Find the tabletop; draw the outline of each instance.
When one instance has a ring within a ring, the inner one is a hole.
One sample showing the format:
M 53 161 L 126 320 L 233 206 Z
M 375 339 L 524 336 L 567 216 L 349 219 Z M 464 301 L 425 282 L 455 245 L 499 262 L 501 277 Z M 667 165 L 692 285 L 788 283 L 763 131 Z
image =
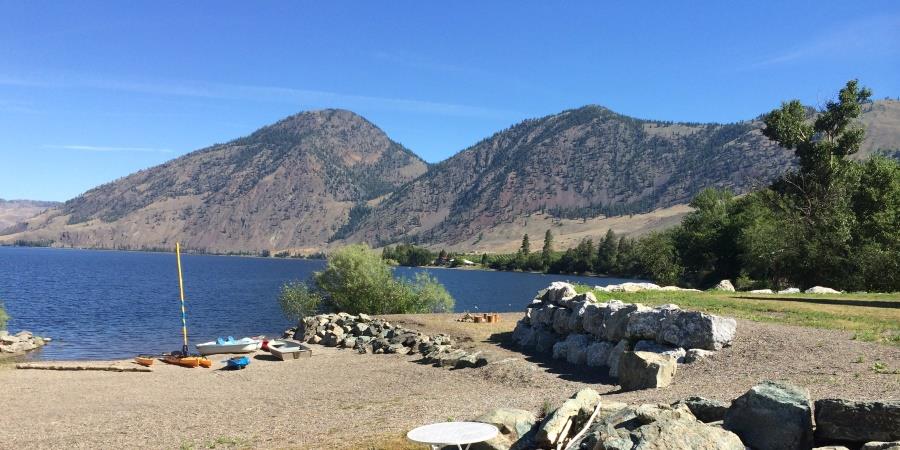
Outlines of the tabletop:
M 443 422 L 422 426 L 414 429 L 407 434 L 407 438 L 413 441 L 425 444 L 433 444 L 456 445 L 473 443 L 486 441 L 496 436 L 499 432 L 498 428 L 493 425 L 477 422 Z

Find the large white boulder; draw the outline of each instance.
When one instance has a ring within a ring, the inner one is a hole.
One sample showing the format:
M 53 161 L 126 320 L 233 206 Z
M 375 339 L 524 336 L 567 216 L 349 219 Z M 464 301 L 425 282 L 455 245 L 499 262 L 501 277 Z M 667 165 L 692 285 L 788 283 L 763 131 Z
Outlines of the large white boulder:
M 710 289 L 711 291 L 734 292 L 736 291 L 733 285 L 730 280 L 725 279 L 725 280 L 720 281 L 717 285 Z
M 805 293 L 810 294 L 841 294 L 841 292 L 831 288 L 820 286 L 815 286 L 806 290 Z
M 727 318 L 694 311 L 681 311 L 676 314 L 670 315 L 664 320 L 657 338 L 658 342 L 669 344 L 687 349 L 692 349 L 696 348 L 708 350 L 718 350 L 731 344 L 736 332 L 736 321 L 732 318 Z

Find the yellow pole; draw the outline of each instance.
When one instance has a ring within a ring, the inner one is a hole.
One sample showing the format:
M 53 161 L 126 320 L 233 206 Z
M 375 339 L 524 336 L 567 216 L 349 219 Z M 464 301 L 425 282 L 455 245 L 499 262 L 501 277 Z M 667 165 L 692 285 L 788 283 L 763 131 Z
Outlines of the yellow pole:
M 179 285 L 181 305 L 183 332 L 183 348 L 182 350 L 183 356 L 187 356 L 188 352 L 188 338 L 186 324 L 186 314 L 184 294 L 183 283 L 182 269 L 180 257 L 180 244 L 176 241 L 176 255 L 178 271 Z

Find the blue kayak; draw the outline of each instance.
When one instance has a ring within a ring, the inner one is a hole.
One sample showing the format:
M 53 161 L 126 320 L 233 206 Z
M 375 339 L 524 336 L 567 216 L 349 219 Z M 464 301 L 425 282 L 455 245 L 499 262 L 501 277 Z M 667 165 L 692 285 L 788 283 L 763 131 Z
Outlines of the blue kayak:
M 233 370 L 242 369 L 249 365 L 250 360 L 247 356 L 243 356 L 239 357 L 232 358 L 227 360 L 226 367 Z

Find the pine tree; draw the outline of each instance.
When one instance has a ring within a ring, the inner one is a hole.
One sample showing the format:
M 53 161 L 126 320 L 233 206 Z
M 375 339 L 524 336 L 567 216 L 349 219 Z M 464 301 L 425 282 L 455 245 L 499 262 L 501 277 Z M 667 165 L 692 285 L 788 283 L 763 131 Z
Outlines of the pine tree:
M 618 256 L 618 244 L 619 242 L 616 235 L 611 228 L 609 229 L 604 238 L 598 245 L 597 258 L 595 262 L 595 272 L 599 273 L 608 274 L 614 270 Z
M 523 238 L 521 244 L 520 251 L 523 255 L 527 256 L 530 252 L 530 246 L 529 237 L 527 233 L 523 235 Z
M 551 264 L 552 252 L 553 237 L 552 232 L 548 229 L 545 234 L 541 257 L 541 261 L 543 268 L 545 271 L 549 268 Z

